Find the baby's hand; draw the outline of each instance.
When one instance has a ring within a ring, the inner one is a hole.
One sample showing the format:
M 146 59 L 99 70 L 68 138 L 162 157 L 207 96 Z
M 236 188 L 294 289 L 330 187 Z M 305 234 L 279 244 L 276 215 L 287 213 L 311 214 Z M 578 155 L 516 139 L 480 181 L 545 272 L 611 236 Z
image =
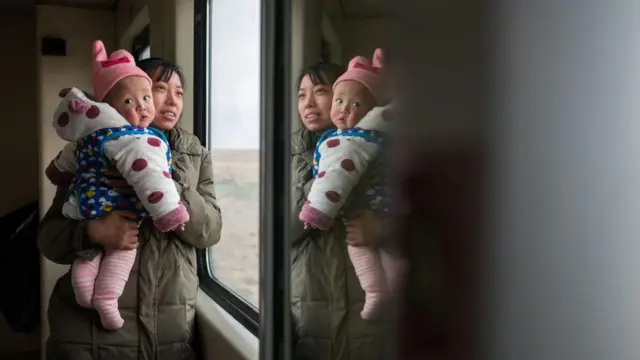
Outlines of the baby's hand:
M 372 244 L 367 243 L 365 238 L 363 229 L 361 225 L 358 221 L 352 222 L 346 222 L 346 230 L 347 244 L 350 246 L 357 246 L 355 247 L 364 246 L 368 246 Z
M 347 235 L 347 244 L 351 246 L 378 246 L 382 237 L 386 226 L 387 226 L 385 219 L 376 215 L 372 210 L 366 210 L 361 216 L 345 223 Z
M 304 222 L 304 227 L 305 231 L 307 229 L 315 229 L 315 227 L 313 227 L 310 223 L 306 222 Z

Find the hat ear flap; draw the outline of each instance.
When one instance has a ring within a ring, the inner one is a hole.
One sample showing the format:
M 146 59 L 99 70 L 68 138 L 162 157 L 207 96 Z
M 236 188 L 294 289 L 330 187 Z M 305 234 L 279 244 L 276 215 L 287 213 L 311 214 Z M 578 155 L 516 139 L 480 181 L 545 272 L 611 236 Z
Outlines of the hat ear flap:
M 371 62 L 367 58 L 360 56 L 356 56 L 350 61 L 348 65 L 348 69 L 352 69 L 357 67 L 358 64 L 367 67 L 371 65 Z
M 378 48 L 374 51 L 373 58 L 373 66 L 375 67 L 382 68 L 384 64 L 384 60 L 383 53 L 382 49 Z
M 107 55 L 106 50 L 102 41 L 100 40 L 96 40 L 93 45 L 93 51 L 94 61 L 99 62 L 106 60 L 108 59 Z

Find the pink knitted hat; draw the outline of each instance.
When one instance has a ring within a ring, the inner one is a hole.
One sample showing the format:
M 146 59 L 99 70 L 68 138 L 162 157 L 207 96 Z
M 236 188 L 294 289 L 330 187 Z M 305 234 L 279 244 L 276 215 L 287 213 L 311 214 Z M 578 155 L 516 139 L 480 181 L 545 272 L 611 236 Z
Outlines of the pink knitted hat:
M 357 81 L 363 85 L 369 90 L 376 100 L 378 104 L 383 104 L 387 98 L 384 94 L 383 87 L 381 80 L 381 74 L 383 62 L 383 55 L 382 50 L 378 48 L 374 52 L 373 57 L 373 61 L 361 56 L 354 57 L 349 63 L 347 71 L 343 74 L 335 81 L 333 86 L 334 90 L 339 82 L 347 80 Z
M 97 39 L 93 45 L 93 54 L 94 60 L 91 79 L 94 95 L 98 102 L 102 102 L 107 93 L 111 90 L 116 83 L 126 77 L 133 76 L 139 76 L 145 78 L 152 84 L 152 79 L 142 70 L 136 66 L 134 57 L 127 51 L 122 49 L 115 51 L 108 57 L 103 42 Z

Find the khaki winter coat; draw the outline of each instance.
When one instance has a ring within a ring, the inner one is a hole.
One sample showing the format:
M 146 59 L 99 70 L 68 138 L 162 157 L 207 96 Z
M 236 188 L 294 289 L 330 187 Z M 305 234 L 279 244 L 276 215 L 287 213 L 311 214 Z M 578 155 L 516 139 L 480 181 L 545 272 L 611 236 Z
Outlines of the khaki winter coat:
M 294 349 L 294 360 L 375 360 L 383 358 L 383 341 L 382 337 L 384 320 L 366 321 L 361 319 L 360 314 L 364 301 L 364 295 L 348 256 L 344 228 L 340 220 L 328 231 L 305 231 L 302 224 L 297 218 L 311 186 L 313 179 L 312 175 L 314 143 L 310 132 L 304 128 L 292 133 L 292 176 L 293 186 L 291 214 L 293 227 L 292 232 L 294 242 L 292 246 L 292 310 L 295 324 L 297 339 Z
M 183 231 L 160 233 L 149 220 L 141 224 L 137 257 L 128 282 L 119 301 L 120 310 L 125 322 L 123 328 L 117 331 L 109 331 L 102 329 L 96 311 L 77 306 L 71 285 L 69 271 L 59 279 L 50 298 L 48 312 L 50 332 L 46 347 L 46 359 L 51 360 L 195 360 L 196 356 L 193 349 L 195 308 L 199 284 L 196 269 L 196 249 L 207 248 L 219 242 L 221 227 L 221 214 L 214 194 L 211 156 L 195 136 L 177 128 L 166 134 L 172 149 L 174 179 L 192 218 Z M 56 196 L 41 224 L 38 242 L 42 254 L 51 261 L 60 264 L 70 264 L 78 257 L 92 260 L 102 249 L 87 243 L 84 234 L 86 221 L 73 221 L 64 218 L 61 211 L 65 190 L 58 189 Z

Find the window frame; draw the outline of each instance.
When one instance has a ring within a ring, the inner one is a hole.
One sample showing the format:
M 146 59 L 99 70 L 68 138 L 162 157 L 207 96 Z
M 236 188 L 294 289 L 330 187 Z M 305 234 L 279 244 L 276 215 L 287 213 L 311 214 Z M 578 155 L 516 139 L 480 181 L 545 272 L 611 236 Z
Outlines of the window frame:
M 132 51 L 131 52 L 137 62 L 140 56 L 144 51 L 148 47 L 150 47 L 150 24 L 148 24 L 133 38 L 131 46 Z
M 292 78 L 292 0 L 261 0 L 261 122 L 262 148 L 261 156 L 260 259 L 260 346 L 260 358 L 266 360 L 290 360 L 294 333 L 291 308 L 291 268 L 290 264 L 291 236 L 290 212 L 291 196 L 291 144 L 290 140 L 293 99 Z
M 194 120 L 193 125 L 194 133 L 200 140 L 203 146 L 207 147 L 209 125 L 211 111 L 209 99 L 210 73 L 209 65 L 212 51 L 211 42 L 211 13 L 213 0 L 194 0 L 194 73 L 206 75 L 194 77 L 194 100 L 193 104 L 194 114 Z M 197 250 L 197 269 L 201 289 L 206 294 L 253 334 L 261 340 L 264 336 L 259 323 L 263 323 L 262 314 L 256 307 L 237 294 L 220 280 L 215 277 L 211 264 L 210 248 Z M 265 232 L 265 221 L 261 215 L 260 230 L 260 272 L 261 276 L 260 287 L 260 309 L 264 309 L 263 288 L 263 271 L 264 259 L 262 258 L 263 240 Z M 263 215 L 266 206 L 273 207 L 272 200 L 265 200 L 265 181 L 264 152 L 262 150 L 260 170 L 261 174 L 260 193 L 261 202 L 260 211 Z M 261 71 L 262 82 L 264 85 L 265 73 L 265 54 L 264 35 L 261 35 L 261 46 L 262 50 Z M 261 111 L 264 115 L 265 105 L 265 88 L 262 84 L 261 95 Z M 261 7 L 262 19 L 264 23 L 264 14 L 265 0 L 262 0 Z M 262 130 L 261 148 L 264 148 L 265 134 Z M 261 115 L 261 128 L 264 128 L 265 116 Z M 264 24 L 260 31 L 264 32 Z M 271 115 L 269 119 L 276 118 Z M 285 359 L 281 357 L 277 359 Z

